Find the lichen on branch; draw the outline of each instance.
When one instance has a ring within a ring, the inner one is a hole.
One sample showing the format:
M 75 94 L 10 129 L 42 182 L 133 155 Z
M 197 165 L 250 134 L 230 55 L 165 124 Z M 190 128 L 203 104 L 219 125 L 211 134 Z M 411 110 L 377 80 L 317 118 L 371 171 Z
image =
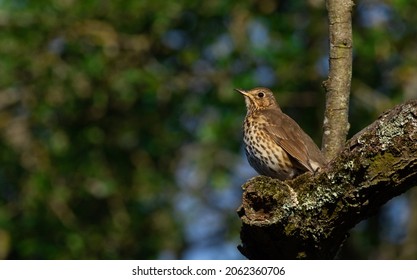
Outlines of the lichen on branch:
M 417 100 L 413 100 L 396 107 L 380 116 L 375 122 L 358 133 L 347 142 L 339 156 L 328 164 L 324 170 L 317 174 L 306 173 L 292 180 L 282 181 L 263 176 L 254 177 L 244 185 L 244 190 L 242 204 L 238 212 L 243 224 L 241 231 L 242 244 L 239 248 L 243 255 L 251 259 L 293 259 L 297 258 L 320 259 L 334 258 L 351 228 L 374 213 L 385 203 L 394 197 L 417 185 Z

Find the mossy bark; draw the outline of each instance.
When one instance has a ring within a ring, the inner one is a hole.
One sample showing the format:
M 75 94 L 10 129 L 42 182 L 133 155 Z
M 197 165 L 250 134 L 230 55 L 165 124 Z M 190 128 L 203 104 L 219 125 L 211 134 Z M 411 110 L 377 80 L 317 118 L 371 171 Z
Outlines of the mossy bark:
M 347 236 L 349 230 L 360 221 L 375 213 L 379 207 L 394 197 L 417 185 L 417 100 L 412 100 L 383 114 L 372 124 L 364 129 L 347 142 L 342 152 L 321 172 L 317 174 L 306 173 L 292 180 L 282 181 L 263 176 L 253 178 L 243 185 L 243 201 L 238 213 L 242 221 L 241 237 L 242 243 L 238 248 L 248 259 L 329 259 L 334 258 Z

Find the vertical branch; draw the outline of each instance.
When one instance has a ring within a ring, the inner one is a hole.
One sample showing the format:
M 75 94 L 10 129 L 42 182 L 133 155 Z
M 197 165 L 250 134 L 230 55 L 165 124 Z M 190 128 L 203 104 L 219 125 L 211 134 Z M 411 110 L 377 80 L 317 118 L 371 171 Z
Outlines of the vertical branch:
M 328 161 L 334 158 L 344 145 L 349 128 L 348 115 L 349 98 L 352 72 L 352 34 L 351 13 L 354 3 L 350 0 L 327 0 L 326 4 L 328 12 L 329 22 L 329 42 L 330 46 L 329 59 L 329 75 L 327 80 L 323 83 L 326 93 L 326 107 L 323 127 L 324 131 L 322 145 L 322 149 L 325 156 Z

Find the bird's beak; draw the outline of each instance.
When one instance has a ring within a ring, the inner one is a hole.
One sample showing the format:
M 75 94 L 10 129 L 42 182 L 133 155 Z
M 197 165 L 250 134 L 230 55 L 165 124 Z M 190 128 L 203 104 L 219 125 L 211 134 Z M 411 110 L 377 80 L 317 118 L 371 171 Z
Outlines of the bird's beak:
M 240 89 L 236 89 L 234 90 L 245 96 L 248 96 L 248 93 L 244 90 Z
M 252 96 L 246 91 L 241 89 L 235 89 L 235 91 L 236 91 L 243 95 L 245 100 L 246 106 L 249 111 L 252 107 L 256 106 L 256 104 L 254 100 L 252 100 Z

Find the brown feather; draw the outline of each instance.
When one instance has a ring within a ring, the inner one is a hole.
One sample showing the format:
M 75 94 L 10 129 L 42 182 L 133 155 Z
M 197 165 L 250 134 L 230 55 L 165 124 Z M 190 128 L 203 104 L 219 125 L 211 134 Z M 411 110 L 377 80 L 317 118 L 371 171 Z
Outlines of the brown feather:
M 296 122 L 287 115 L 281 112 L 280 110 L 269 109 L 267 110 L 263 110 L 263 115 L 266 119 L 265 129 L 272 137 L 275 143 L 282 147 L 289 155 L 297 160 L 305 169 L 313 172 L 315 171 L 309 162 L 312 160 L 322 165 L 324 164 L 324 159 L 316 144 L 312 140 L 299 126 Z

